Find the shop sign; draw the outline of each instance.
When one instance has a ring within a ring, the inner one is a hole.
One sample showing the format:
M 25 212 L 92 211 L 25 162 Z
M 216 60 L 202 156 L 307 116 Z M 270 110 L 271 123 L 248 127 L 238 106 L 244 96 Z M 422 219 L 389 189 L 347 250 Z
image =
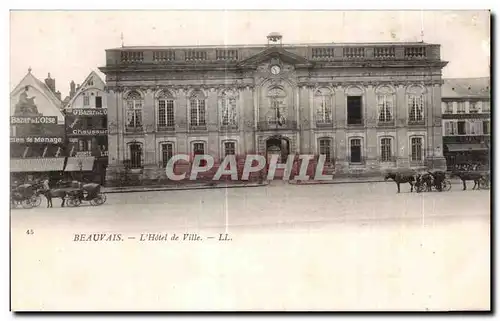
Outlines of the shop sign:
M 62 144 L 63 142 L 63 138 L 59 137 L 49 137 L 35 136 L 32 136 L 28 137 L 11 137 L 10 140 L 11 143 L 18 143 L 25 144 L 23 143 L 44 144 Z
M 83 116 L 106 116 L 107 114 L 107 109 L 105 108 L 92 109 L 88 108 L 76 108 L 74 109 L 66 109 L 66 114 L 68 115 Z
M 108 134 L 108 130 L 106 129 L 75 129 L 71 131 L 71 135 L 91 136 L 102 135 L 106 135 Z
M 11 116 L 11 124 L 16 124 L 14 125 L 21 124 L 57 124 L 57 117 L 55 116 L 34 116 L 36 117 L 30 116 Z

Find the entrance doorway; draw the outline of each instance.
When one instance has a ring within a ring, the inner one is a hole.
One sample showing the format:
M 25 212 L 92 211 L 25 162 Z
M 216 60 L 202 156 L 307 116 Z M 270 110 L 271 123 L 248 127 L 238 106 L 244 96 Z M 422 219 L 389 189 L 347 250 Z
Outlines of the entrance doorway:
M 278 164 L 282 163 L 286 163 L 288 157 L 290 153 L 290 143 L 288 139 L 282 136 L 273 136 L 268 138 L 266 142 L 266 152 L 267 166 L 269 166 L 271 159 L 273 155 L 278 155 Z M 274 178 L 279 179 L 284 176 L 284 169 L 276 169 Z
M 273 136 L 268 138 L 266 142 L 266 156 L 268 163 L 273 155 L 278 155 L 278 163 L 285 163 L 290 153 L 290 144 L 288 139 L 284 137 L 280 136 Z

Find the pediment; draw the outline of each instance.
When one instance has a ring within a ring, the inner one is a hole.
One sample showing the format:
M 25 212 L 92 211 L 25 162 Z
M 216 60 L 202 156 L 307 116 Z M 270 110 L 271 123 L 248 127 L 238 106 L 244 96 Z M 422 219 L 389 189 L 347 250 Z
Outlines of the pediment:
M 245 60 L 241 61 L 238 65 L 242 67 L 256 67 L 264 63 L 270 63 L 272 59 L 277 59 L 284 63 L 289 64 L 295 66 L 312 66 L 312 62 L 307 59 L 303 57 L 288 51 L 281 47 L 271 47 Z

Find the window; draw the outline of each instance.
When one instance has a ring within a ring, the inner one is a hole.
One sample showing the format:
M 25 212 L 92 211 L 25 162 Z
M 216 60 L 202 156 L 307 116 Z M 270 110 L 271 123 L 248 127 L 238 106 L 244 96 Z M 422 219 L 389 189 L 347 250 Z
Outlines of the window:
M 423 141 L 422 137 L 412 137 L 411 140 L 411 161 L 418 162 L 418 161 L 422 161 L 422 155 L 423 157 L 422 149 Z
M 391 138 L 382 138 L 380 142 L 381 142 L 381 161 L 384 162 L 390 162 L 392 157 L 391 144 Z
M 161 158 L 162 166 L 165 167 L 167 166 L 168 162 L 173 156 L 173 144 L 171 143 L 162 143 L 161 146 Z
M 483 120 L 482 126 L 483 124 L 483 134 L 486 135 L 490 135 L 490 121 L 488 120 L 484 121 Z
M 470 121 L 469 124 L 469 129 L 468 134 L 473 135 L 479 135 L 481 134 L 482 126 L 482 122 L 480 121 Z
M 482 101 L 482 113 L 489 113 L 490 111 L 490 102 L 488 101 Z
M 349 125 L 361 125 L 362 123 L 362 96 L 348 96 L 347 99 L 347 121 Z
M 237 102 L 235 94 L 231 92 L 224 92 L 221 97 L 220 100 L 222 123 L 223 126 L 237 126 Z
M 205 148 L 204 143 L 199 142 L 197 143 L 193 143 L 193 154 L 196 155 L 204 155 L 205 153 Z M 200 166 L 205 166 L 206 164 L 206 160 L 204 159 L 203 158 L 200 162 Z
M 78 152 L 90 152 L 92 151 L 93 143 L 92 139 L 78 139 L 77 141 L 78 145 L 77 146 Z M 71 153 L 72 153 L 74 149 L 74 145 L 71 149 Z
M 357 138 L 353 138 L 355 139 L 351 139 L 350 144 L 350 162 L 353 163 L 361 163 L 361 139 Z
M 466 109 L 465 111 L 465 102 L 458 102 L 457 107 L 457 113 L 461 114 L 465 113 Z
M 408 119 L 409 123 L 422 123 L 424 120 L 425 100 L 425 91 L 424 87 L 418 86 L 419 85 L 409 86 L 407 93 L 408 111 Z
M 129 146 L 130 156 L 130 160 L 131 168 L 141 168 L 142 166 L 142 148 L 141 144 L 137 143 L 130 143 Z
M 78 150 L 80 151 L 84 151 L 86 150 L 85 141 L 83 140 L 79 140 L 78 145 Z
M 98 108 L 102 108 L 102 97 L 98 96 L 96 96 L 95 99 L 95 107 Z
M 464 121 L 458 121 L 457 124 L 457 134 L 460 135 L 466 135 L 466 122 Z
M 478 102 L 470 102 L 469 105 L 469 113 L 478 113 L 479 109 Z
M 322 88 L 317 90 L 315 94 L 316 118 L 317 123 L 322 124 L 330 124 L 332 121 L 332 100 L 333 96 L 331 91 L 327 88 Z
M 393 104 L 393 96 L 385 95 L 379 95 L 378 97 L 377 95 L 378 111 L 378 121 L 381 122 L 391 122 L 393 118 L 392 116 Z
M 443 135 L 447 136 L 451 136 L 456 135 L 458 131 L 458 127 L 457 122 L 453 121 L 446 121 L 445 123 L 444 121 L 445 134 Z
M 143 103 L 141 95 L 135 91 L 127 94 L 126 105 L 126 111 L 127 123 L 126 124 L 128 128 L 138 129 L 142 128 L 142 109 Z
M 395 97 L 393 89 L 387 86 L 383 86 L 376 89 L 377 106 L 378 118 L 378 122 L 392 122 L 394 117 L 393 118 L 394 105 Z
M 423 96 L 411 95 L 410 94 L 409 101 L 409 121 L 412 122 L 420 122 L 424 120 L 423 109 L 424 111 L 423 100 Z
M 445 105 L 445 113 L 448 114 L 453 114 L 453 102 L 446 102 Z
M 270 104 L 270 112 L 272 113 L 268 119 L 269 124 L 283 126 L 286 122 L 286 109 L 285 102 L 286 94 L 281 88 L 276 87 L 269 89 L 268 96 Z
M 191 95 L 190 102 L 190 126 L 206 126 L 205 111 L 205 98 L 202 92 L 196 91 Z
M 231 155 L 235 155 L 236 153 L 236 143 L 234 142 L 224 142 L 224 156 Z
M 158 98 L 158 117 L 157 124 L 159 128 L 166 127 L 174 127 L 174 100 L 173 96 L 169 93 L 162 92 Z
M 332 162 L 331 153 L 331 139 L 327 138 L 323 138 L 319 140 L 319 154 L 321 155 L 325 155 L 325 163 L 330 163 Z
M 94 85 L 92 77 L 91 80 L 90 78 L 87 84 L 89 86 L 93 86 Z
M 86 95 L 84 95 L 83 98 L 83 104 L 84 106 L 88 106 L 90 105 L 89 101 L 91 100 L 89 99 L 90 97 Z

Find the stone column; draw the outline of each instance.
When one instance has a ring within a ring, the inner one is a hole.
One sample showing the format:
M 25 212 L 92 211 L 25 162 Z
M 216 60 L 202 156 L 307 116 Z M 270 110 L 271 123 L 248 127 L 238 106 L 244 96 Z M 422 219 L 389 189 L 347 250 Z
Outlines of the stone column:
M 396 127 L 395 148 L 396 146 L 395 155 L 397 158 L 397 167 L 409 167 L 408 130 L 407 123 L 408 113 L 406 101 L 406 88 L 402 85 L 398 85 L 396 91 L 396 115 L 395 113 L 396 121 Z
M 108 165 L 106 169 L 106 182 L 110 183 L 114 183 L 119 177 L 119 173 L 122 167 L 122 163 L 120 157 L 120 142 L 119 135 L 120 137 L 119 129 L 122 124 L 119 120 L 118 98 L 120 94 L 113 90 L 109 90 L 106 95 L 107 104 L 108 120 Z
M 370 85 L 365 87 L 366 95 L 365 109 L 366 113 L 366 124 L 367 128 L 366 133 L 366 146 L 365 151 L 366 163 L 366 167 L 368 171 L 373 171 L 378 170 L 379 166 L 378 153 L 377 148 L 378 144 L 377 139 L 377 104 L 375 90 L 374 86 Z
M 187 134 L 186 134 L 188 127 L 187 107 L 188 105 L 187 89 L 179 89 L 176 91 L 175 112 L 175 117 L 177 137 L 177 152 L 180 154 L 187 154 L 189 151 L 189 146 L 187 146 Z
M 335 144 L 334 148 L 335 154 L 335 169 L 336 173 L 341 173 L 346 172 L 348 168 L 348 164 L 346 152 L 347 145 L 346 130 L 347 110 L 345 88 L 341 86 L 337 86 L 335 89 L 334 118 L 335 124 Z

